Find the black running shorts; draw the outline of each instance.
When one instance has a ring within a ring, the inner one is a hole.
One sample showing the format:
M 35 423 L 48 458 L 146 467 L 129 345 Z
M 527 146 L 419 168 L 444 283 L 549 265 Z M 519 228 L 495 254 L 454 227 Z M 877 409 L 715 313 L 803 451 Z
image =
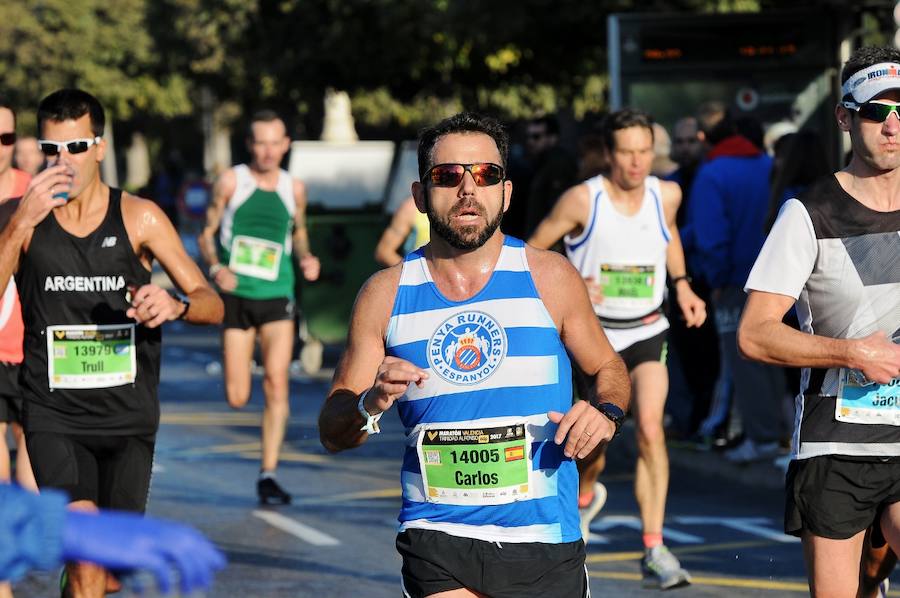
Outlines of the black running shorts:
M 18 376 L 20 367 L 19 365 L 0 362 L 0 423 L 21 422 L 22 399 Z
M 875 523 L 885 507 L 900 500 L 900 459 L 895 457 L 877 461 L 837 456 L 821 456 L 790 462 L 786 478 L 786 504 L 784 528 L 786 533 L 799 537 L 804 530 L 816 536 L 833 539 L 847 539 Z M 876 525 L 872 543 L 880 544 L 880 526 Z
M 408 598 L 419 598 L 444 591 L 465 588 L 496 598 L 546 597 L 563 598 L 589 598 L 590 594 L 585 561 L 585 549 L 582 541 L 558 544 L 536 543 L 494 543 L 455 536 L 432 530 L 412 529 L 399 533 L 395 545 L 402 558 L 402 580 L 404 596 Z
M 654 336 L 637 342 L 619 352 L 629 372 L 633 371 L 636 367 L 646 362 L 655 362 L 666 363 L 667 349 L 667 329 Z
M 618 353 L 625 364 L 629 373 L 639 365 L 646 362 L 660 362 L 665 364 L 667 353 L 667 330 L 652 337 L 635 343 Z M 572 363 L 573 389 L 573 405 L 578 399 L 593 398 L 595 379 L 584 373 L 570 355 Z
M 267 323 L 285 320 L 294 320 L 295 314 L 295 302 L 289 298 L 261 299 L 251 299 L 239 297 L 225 293 L 221 293 L 225 311 L 223 323 L 224 328 L 236 328 L 246 330 L 252 328 L 258 328 Z
M 154 449 L 154 436 L 112 436 L 61 434 L 49 432 L 26 432 L 26 442 L 32 465 L 39 488 L 52 488 L 64 491 L 69 495 L 70 501 L 89 500 L 100 507 L 141 513 L 145 511 L 149 491 Z

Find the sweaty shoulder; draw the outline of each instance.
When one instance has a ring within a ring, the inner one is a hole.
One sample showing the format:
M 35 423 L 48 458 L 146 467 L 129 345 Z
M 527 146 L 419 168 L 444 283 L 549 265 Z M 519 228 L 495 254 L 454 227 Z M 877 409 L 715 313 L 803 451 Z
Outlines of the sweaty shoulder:
M 674 181 L 660 180 L 660 188 L 662 195 L 663 201 L 680 200 L 682 195 L 682 191 L 680 185 Z
M 305 183 L 301 180 L 296 178 L 292 178 L 293 189 L 294 193 L 295 200 L 300 201 L 305 199 L 306 193 L 306 188 Z
M 560 199 L 565 199 L 571 202 L 576 202 L 585 206 L 587 206 L 590 200 L 590 188 L 587 182 L 583 182 L 568 188 L 563 194 Z
M 360 294 L 367 293 L 388 293 L 392 295 L 396 292 L 399 284 L 402 268 L 402 263 L 377 271 L 368 278 L 361 288 Z
M 145 240 L 161 232 L 161 227 L 167 230 L 172 228 L 171 222 L 159 206 L 151 200 L 134 195 L 123 191 L 121 201 L 123 218 L 130 235 L 136 240 Z
M 682 200 L 682 192 L 681 188 L 677 183 L 670 181 L 660 180 L 660 189 L 664 206 L 667 210 L 672 212 L 676 211 Z
M 402 263 L 374 273 L 362 286 L 359 291 L 355 302 L 353 320 L 355 324 L 359 322 L 369 325 L 377 325 L 382 335 L 387 328 L 400 280 Z
M 237 182 L 237 175 L 234 166 L 221 173 L 215 182 L 215 191 L 216 195 L 223 195 L 230 196 L 235 190 Z
M 554 251 L 540 249 L 530 246 L 526 246 L 526 257 L 536 287 L 541 298 L 556 321 L 558 315 L 555 309 L 563 305 L 574 289 L 585 294 L 583 279 L 578 272 L 564 256 Z

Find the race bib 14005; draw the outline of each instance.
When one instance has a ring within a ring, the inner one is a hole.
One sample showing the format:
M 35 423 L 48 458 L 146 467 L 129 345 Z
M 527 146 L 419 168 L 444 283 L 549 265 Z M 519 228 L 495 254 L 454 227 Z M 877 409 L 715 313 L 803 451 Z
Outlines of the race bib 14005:
M 460 428 L 448 424 L 427 426 L 420 434 L 417 447 L 426 498 L 429 502 L 458 505 L 498 505 L 529 499 L 531 491 L 529 480 L 531 469 L 530 438 L 523 420 L 511 420 L 507 422 L 498 422 L 487 428 Z

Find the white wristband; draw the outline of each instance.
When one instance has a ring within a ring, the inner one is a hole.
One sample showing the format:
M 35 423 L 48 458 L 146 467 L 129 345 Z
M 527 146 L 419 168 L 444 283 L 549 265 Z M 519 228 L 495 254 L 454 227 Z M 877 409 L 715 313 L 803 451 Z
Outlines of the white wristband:
M 361 396 L 358 402 L 358 410 L 365 420 L 365 425 L 359 431 L 364 431 L 370 434 L 376 434 L 380 433 L 380 428 L 377 422 L 381 419 L 383 412 L 373 416 L 365 408 L 364 401 L 370 389 Z

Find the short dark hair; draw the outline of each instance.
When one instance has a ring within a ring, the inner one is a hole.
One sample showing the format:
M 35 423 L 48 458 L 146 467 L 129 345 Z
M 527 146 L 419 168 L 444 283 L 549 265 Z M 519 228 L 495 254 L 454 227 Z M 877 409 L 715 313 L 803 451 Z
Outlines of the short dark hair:
M 8 100 L 4 97 L 0 95 L 0 109 L 4 108 L 9 110 L 12 114 L 13 118 L 13 125 L 15 130 L 17 118 L 15 109 Z
M 882 47 L 868 46 L 855 49 L 847 61 L 844 65 L 841 72 L 841 83 L 842 85 L 856 73 L 876 64 L 887 62 L 900 63 L 900 50 L 890 47 Z
M 432 165 L 434 147 L 439 138 L 449 134 L 460 133 L 480 133 L 490 136 L 494 141 L 500 154 L 501 166 L 506 170 L 508 158 L 509 137 L 507 132 L 502 124 L 494 118 L 472 112 L 462 112 L 441 121 L 434 126 L 425 128 L 420 131 L 417 150 L 419 177 L 421 181 Z
M 651 139 L 655 138 L 653 128 L 654 120 L 648 113 L 638 110 L 630 108 L 624 108 L 610 114 L 603 120 L 602 132 L 605 146 L 608 151 L 613 151 L 615 148 L 615 132 L 624 129 L 634 127 L 642 127 L 648 129 L 651 134 Z
M 246 133 L 248 139 L 253 139 L 253 134 L 252 125 L 258 122 L 269 122 L 280 121 L 287 126 L 284 121 L 276 111 L 269 109 L 262 109 L 253 113 L 248 124 Z
M 101 104 L 94 96 L 82 90 L 73 88 L 64 88 L 56 91 L 47 96 L 40 102 L 37 113 L 38 131 L 42 131 L 44 123 L 48 121 L 60 122 L 68 120 L 76 120 L 88 113 L 92 131 L 95 136 L 103 136 L 105 125 L 105 115 Z
M 545 128 L 545 133 L 549 135 L 554 135 L 558 136 L 560 132 L 560 124 L 558 119 L 555 115 L 547 114 L 532 118 L 528 122 L 529 125 L 543 125 Z

